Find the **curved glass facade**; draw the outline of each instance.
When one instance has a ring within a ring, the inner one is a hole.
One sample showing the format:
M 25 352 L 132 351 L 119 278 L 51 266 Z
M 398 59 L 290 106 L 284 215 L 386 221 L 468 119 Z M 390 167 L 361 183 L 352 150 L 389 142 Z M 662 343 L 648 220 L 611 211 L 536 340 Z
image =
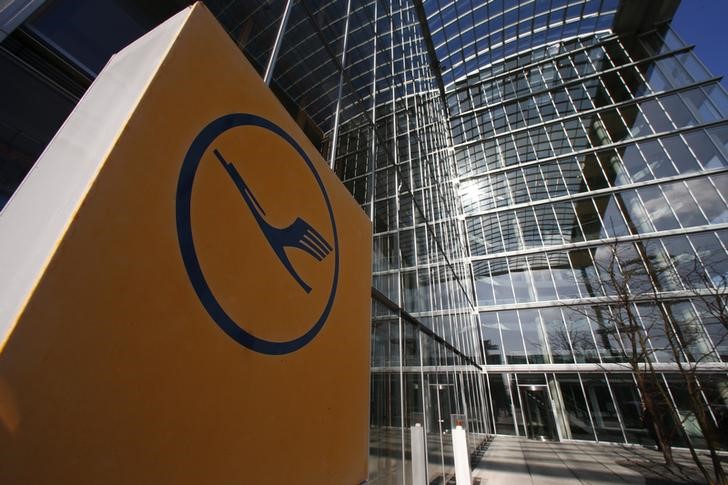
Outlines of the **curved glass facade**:
M 676 362 L 718 363 L 727 359 L 725 327 L 706 306 L 714 294 L 725 290 L 728 177 L 726 170 L 726 92 L 667 25 L 635 37 L 629 38 L 608 34 L 580 37 L 537 48 L 490 66 L 458 83 L 448 97 L 451 124 L 489 382 L 501 397 L 491 410 L 496 433 L 607 441 L 651 442 L 640 420 L 639 395 L 631 375 L 608 365 L 631 362 L 630 335 L 620 335 L 620 313 L 628 306 L 645 335 L 645 360 L 668 364 L 661 378 L 686 421 L 692 412 L 679 397 L 686 392 Z M 705 388 L 714 387 L 713 418 L 724 427 L 726 375 L 707 372 L 696 377 Z M 533 425 L 533 379 L 542 384 L 552 408 Z M 646 300 L 623 303 L 623 289 Z M 700 432 L 686 426 L 687 438 L 700 443 Z M 675 332 L 678 348 L 670 344 L 666 331 Z M 648 283 L 636 281 L 638 269 Z
M 454 471 L 450 430 L 455 419 L 467 423 L 473 451 L 487 435 L 504 434 L 547 439 L 650 443 L 643 425 L 640 393 L 630 366 L 635 335 L 677 412 L 684 431 L 674 443 L 702 443 L 680 367 L 694 364 L 704 410 L 723 436 L 728 436 L 728 343 L 725 307 L 728 280 L 728 96 L 719 82 L 666 24 L 677 2 L 646 1 L 641 21 L 624 26 L 638 14 L 617 0 L 494 0 L 484 1 L 354 0 L 245 2 L 205 1 L 374 222 L 370 483 L 412 483 L 410 428 L 419 424 L 425 430 L 428 482 L 445 481 Z M 56 96 L 57 125 L 109 55 L 180 8 L 177 2 L 93 1 L 50 0 L 0 44 L 0 62 L 14 64 Z M 1 189 L 10 194 L 54 130 L 19 115 L 23 106 L 33 113 L 34 86 L 26 82 L 0 89 L 19 108 L 3 112 Z M 124 36 L 110 35 L 124 11 Z M 103 41 L 91 48 L 81 40 L 103 35 Z M 74 27 L 60 32 L 52 30 L 60 21 Z
M 524 53 L 533 48 L 575 37 L 610 31 L 619 5 L 619 0 L 495 0 L 480 2 L 471 0 L 454 2 L 437 0 L 424 3 L 437 58 L 441 64 L 444 81 L 448 87 L 465 76 L 470 75 L 482 68 L 497 64 L 505 58 L 518 53 Z

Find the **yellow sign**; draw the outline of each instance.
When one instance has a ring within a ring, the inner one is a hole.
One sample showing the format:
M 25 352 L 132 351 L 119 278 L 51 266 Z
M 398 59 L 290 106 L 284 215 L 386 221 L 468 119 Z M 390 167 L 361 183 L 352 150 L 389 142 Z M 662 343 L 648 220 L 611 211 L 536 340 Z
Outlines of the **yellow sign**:
M 200 3 L 183 11 L 114 57 L 81 101 L 0 218 L 0 270 L 12 276 L 0 316 L 0 483 L 262 483 L 358 484 L 366 479 L 368 444 L 371 225 L 364 213 L 217 22 Z

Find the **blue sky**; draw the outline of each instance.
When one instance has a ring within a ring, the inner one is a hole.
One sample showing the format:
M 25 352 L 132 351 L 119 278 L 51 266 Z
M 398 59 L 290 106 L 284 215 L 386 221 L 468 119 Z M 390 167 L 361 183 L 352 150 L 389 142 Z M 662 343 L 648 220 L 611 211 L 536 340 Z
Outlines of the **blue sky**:
M 695 52 L 713 74 L 717 76 L 721 75 L 728 76 L 728 0 L 682 0 L 672 22 L 672 27 L 687 43 L 696 45 Z M 723 84 L 728 86 L 728 80 L 724 78 Z

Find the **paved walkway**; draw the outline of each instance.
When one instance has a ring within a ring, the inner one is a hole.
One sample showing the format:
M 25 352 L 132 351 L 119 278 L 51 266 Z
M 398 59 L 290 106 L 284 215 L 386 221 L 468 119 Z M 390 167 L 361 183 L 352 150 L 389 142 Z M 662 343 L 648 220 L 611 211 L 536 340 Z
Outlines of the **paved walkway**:
M 640 447 L 632 447 L 604 444 L 540 442 L 520 438 L 496 437 L 491 443 L 473 473 L 474 482 L 483 485 L 509 485 L 532 484 L 536 485 L 609 484 L 646 484 L 646 485 L 691 483 L 686 476 L 696 479 L 699 477 L 691 473 L 689 456 L 676 450 L 675 457 L 678 462 L 683 464 L 685 474 L 679 477 L 664 468 L 661 464 L 661 455 L 655 451 Z

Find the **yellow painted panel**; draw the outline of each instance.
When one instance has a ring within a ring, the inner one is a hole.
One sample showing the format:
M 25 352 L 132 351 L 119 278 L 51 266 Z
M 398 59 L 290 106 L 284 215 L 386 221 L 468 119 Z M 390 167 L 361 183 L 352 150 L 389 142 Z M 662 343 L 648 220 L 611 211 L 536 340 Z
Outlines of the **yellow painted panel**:
M 0 355 L 0 483 L 241 483 L 358 484 L 367 477 L 371 252 L 371 224 L 352 197 L 209 12 L 198 3 L 190 12 L 189 17 L 118 137 L 31 295 Z

